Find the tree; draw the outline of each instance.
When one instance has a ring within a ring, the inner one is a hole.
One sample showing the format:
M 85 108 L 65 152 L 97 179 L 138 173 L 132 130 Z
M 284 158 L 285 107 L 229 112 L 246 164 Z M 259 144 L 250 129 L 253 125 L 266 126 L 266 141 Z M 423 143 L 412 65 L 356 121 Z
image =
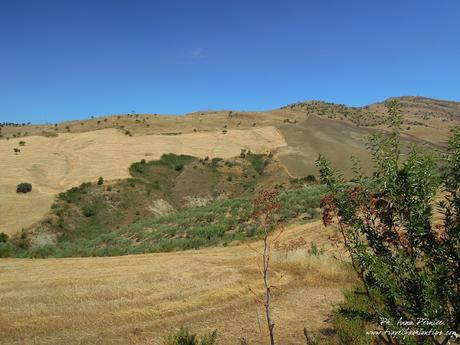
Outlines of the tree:
M 275 345 L 274 329 L 275 325 L 271 315 L 271 292 L 272 286 L 270 282 L 270 249 L 271 249 L 269 237 L 278 224 L 278 220 L 277 213 L 282 206 L 277 201 L 278 192 L 274 190 L 272 191 L 262 191 L 254 201 L 254 211 L 252 217 L 258 224 L 263 231 L 263 250 L 260 254 L 262 258 L 262 268 L 261 270 L 264 283 L 265 293 L 265 299 L 261 301 L 264 306 L 265 310 L 268 331 L 271 345 Z
M 19 183 L 16 188 L 16 192 L 19 193 L 27 193 L 32 191 L 32 185 L 30 183 L 22 182 L 24 183 Z
M 22 146 L 23 146 L 27 143 L 26 142 L 21 140 L 20 142 L 19 140 L 19 145 Z
M 13 149 L 15 154 L 19 154 L 20 153 L 20 149 L 19 148 L 15 148 Z
M 325 196 L 322 203 L 324 224 L 328 225 L 336 221 L 355 270 L 362 283 L 363 295 L 367 302 L 366 310 L 342 310 L 343 314 L 383 328 L 378 337 L 382 344 L 447 344 L 455 332 L 459 333 L 460 309 L 460 206 L 460 129 L 455 129 L 450 140 L 443 181 L 444 195 L 437 208 L 444 217 L 441 223 L 433 223 L 433 204 L 441 183 L 437 173 L 439 169 L 432 154 L 425 148 L 412 147 L 404 161 L 400 160 L 401 150 L 400 138 L 401 116 L 398 103 L 394 101 L 387 105 L 392 132 L 390 136 L 376 135 L 370 140 L 370 149 L 375 165 L 375 173 L 369 178 L 364 178 L 357 168 L 356 183 L 346 184 L 341 174 L 333 169 L 325 158 L 320 156 L 317 162 L 322 182 L 328 187 L 329 194 Z M 403 332 L 413 326 L 410 330 L 423 333 L 416 335 L 398 336 L 398 332 Z
M 104 181 L 104 180 L 102 176 L 98 178 L 97 185 L 103 185 Z

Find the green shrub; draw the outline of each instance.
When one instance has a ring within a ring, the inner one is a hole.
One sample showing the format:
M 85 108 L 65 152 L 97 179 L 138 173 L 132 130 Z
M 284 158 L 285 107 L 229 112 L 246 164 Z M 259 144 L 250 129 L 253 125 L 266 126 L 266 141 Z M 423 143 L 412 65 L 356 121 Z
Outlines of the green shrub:
M 318 246 L 315 242 L 311 242 L 310 244 L 310 248 L 308 250 L 308 254 L 312 256 L 320 256 L 324 254 L 324 249 Z
M 262 175 L 266 166 L 268 162 L 268 160 L 266 160 L 266 155 L 262 154 L 255 154 L 248 152 L 246 155 L 246 157 L 259 175 Z
M 4 258 L 13 256 L 19 256 L 20 250 L 14 246 L 9 242 L 0 242 L 0 258 Z
M 305 178 L 305 181 L 308 183 L 316 183 L 316 177 L 314 175 L 310 174 L 311 175 L 307 175 Z
M 17 193 L 27 193 L 32 191 L 32 186 L 31 184 L 26 182 L 22 182 L 17 185 L 16 190 Z
M 219 165 L 219 163 L 223 161 L 223 159 L 219 157 L 215 157 L 213 158 L 212 158 L 211 162 L 211 166 L 215 171 Z
M 3 232 L 1 232 L 0 235 L 0 243 L 4 243 L 7 242 L 8 239 L 8 235 Z
M 99 178 L 97 182 L 97 185 L 103 185 L 104 181 L 103 177 L 102 176 L 100 177 Z
M 213 331 L 204 335 L 199 339 L 196 334 L 191 334 L 187 328 L 180 328 L 176 333 L 169 336 L 164 339 L 163 345 L 218 345 L 217 335 L 218 336 L 216 329 Z
M 171 153 L 169 154 L 163 154 L 160 159 L 161 163 L 170 167 L 178 171 L 182 170 L 183 166 L 195 160 L 195 157 L 194 157 L 187 155 L 178 155 Z
M 95 210 L 94 206 L 90 205 L 86 205 L 83 209 L 83 215 L 88 218 L 94 216 L 96 214 L 96 210 Z
M 81 195 L 87 193 L 87 189 L 90 187 L 91 183 L 87 182 L 86 183 L 82 183 L 79 187 L 73 187 L 66 191 L 59 194 L 58 197 L 62 200 L 67 201 L 65 202 L 71 203 L 75 202 L 81 199 Z

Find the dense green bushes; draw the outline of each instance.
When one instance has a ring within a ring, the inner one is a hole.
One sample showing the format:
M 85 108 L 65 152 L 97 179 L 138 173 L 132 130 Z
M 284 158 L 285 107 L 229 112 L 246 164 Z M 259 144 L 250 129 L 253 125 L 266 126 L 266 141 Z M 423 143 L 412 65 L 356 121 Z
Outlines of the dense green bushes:
M 104 217 L 99 213 L 105 211 L 96 203 L 82 206 L 84 214 L 89 220 L 71 231 L 67 230 L 60 235 L 56 244 L 48 245 L 44 247 L 22 248 L 11 246 L 0 248 L 0 255 L 5 256 L 34 257 L 105 256 L 112 256 L 129 254 L 193 249 L 220 244 L 225 245 L 232 241 L 258 238 L 260 231 L 250 221 L 252 210 L 252 199 L 248 197 L 217 201 L 207 206 L 189 208 L 167 215 L 141 220 L 117 230 L 112 230 L 106 227 L 101 221 Z M 279 201 L 282 205 L 281 221 L 289 221 L 301 215 L 305 218 L 305 210 L 308 210 L 307 218 L 312 218 L 316 215 L 324 189 L 319 186 L 310 186 L 302 188 L 284 191 L 279 196 Z M 78 195 L 85 192 L 89 185 L 85 184 L 60 195 L 63 200 L 78 203 Z

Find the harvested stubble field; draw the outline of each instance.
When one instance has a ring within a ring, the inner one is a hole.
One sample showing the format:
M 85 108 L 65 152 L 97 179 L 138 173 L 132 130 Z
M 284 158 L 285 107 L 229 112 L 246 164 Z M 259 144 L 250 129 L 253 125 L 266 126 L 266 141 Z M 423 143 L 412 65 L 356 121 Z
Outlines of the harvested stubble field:
M 201 157 L 205 156 L 227 158 L 237 156 L 243 147 L 254 152 L 267 152 L 287 144 L 277 129 L 273 127 L 261 127 L 247 130 L 230 130 L 225 135 L 220 131 L 171 135 L 155 135 L 127 136 L 114 129 L 109 129 L 80 133 L 60 133 L 57 137 L 49 138 L 38 136 L 0 141 L 0 195 L 0 232 L 13 234 L 43 218 L 49 210 L 55 196 L 69 188 L 88 181 L 95 181 L 101 176 L 105 179 L 110 180 L 129 177 L 128 167 L 133 163 L 144 158 L 148 160 L 158 159 L 164 153 L 180 153 Z M 16 185 L 21 182 L 30 182 L 33 187 L 32 192 L 26 195 L 16 193 Z M 12 150 L 18 146 L 22 151 L 17 155 Z M 25 146 L 19 146 L 21 140 L 26 142 Z
M 256 241 L 249 246 L 245 244 L 194 251 L 115 257 L 32 260 L 3 259 L 1 263 L 0 286 L 0 344 L 161 344 L 163 336 L 181 326 L 187 326 L 197 333 L 215 329 L 219 331 L 221 344 L 237 344 L 240 337 L 246 337 L 250 344 L 266 344 L 263 307 L 254 302 L 255 296 L 249 291 L 248 286 L 262 294 L 259 266 L 260 258 L 253 250 L 262 244 Z M 298 344 L 303 342 L 302 331 L 304 327 L 315 332 L 327 332 L 330 328 L 329 316 L 334 306 L 342 300 L 342 289 L 353 284 L 352 276 L 337 258 L 338 252 L 329 240 L 334 230 L 330 228 L 324 229 L 319 222 L 289 227 L 280 238 L 281 243 L 303 236 L 307 243 L 313 242 L 326 250 L 321 256 L 307 254 L 307 247 L 291 252 L 273 251 L 273 280 L 279 287 L 274 290 L 273 307 L 277 334 L 283 344 Z

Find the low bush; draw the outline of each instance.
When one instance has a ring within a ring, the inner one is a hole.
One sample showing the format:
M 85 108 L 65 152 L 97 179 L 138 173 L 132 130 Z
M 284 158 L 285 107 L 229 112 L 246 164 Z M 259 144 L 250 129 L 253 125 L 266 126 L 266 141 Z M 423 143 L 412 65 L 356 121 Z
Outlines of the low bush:
M 266 155 L 262 154 L 255 154 L 248 152 L 246 155 L 246 157 L 252 165 L 253 167 L 259 175 L 262 175 L 264 171 L 265 167 L 268 163 L 268 159 L 266 159 Z
M 189 332 L 188 328 L 180 328 L 176 333 L 169 336 L 164 339 L 163 345 L 218 345 L 217 336 L 218 338 L 217 329 L 211 332 L 204 335 L 200 338 L 195 334 Z
M 94 216 L 96 214 L 96 210 L 95 210 L 94 206 L 90 205 L 88 205 L 83 208 L 83 215 L 88 218 Z
M 16 188 L 16 192 L 19 193 L 27 193 L 32 191 L 32 185 L 30 183 L 24 182 L 23 183 L 19 183 Z
M 1 232 L 0 235 L 0 243 L 4 243 L 7 242 L 8 239 L 8 235 L 3 232 Z

